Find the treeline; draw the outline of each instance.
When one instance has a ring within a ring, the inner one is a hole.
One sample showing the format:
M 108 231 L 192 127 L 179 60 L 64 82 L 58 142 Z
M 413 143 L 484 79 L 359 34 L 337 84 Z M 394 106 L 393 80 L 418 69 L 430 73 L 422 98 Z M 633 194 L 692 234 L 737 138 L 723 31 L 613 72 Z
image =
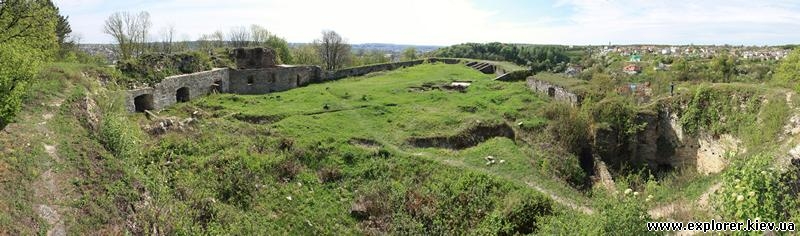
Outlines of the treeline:
M 119 65 L 124 65 L 126 75 L 146 76 L 142 82 L 152 83 L 159 81 L 159 77 L 170 75 L 162 72 L 154 73 L 149 70 L 135 71 L 136 68 L 142 68 L 154 62 L 138 62 L 144 59 L 151 59 L 166 58 L 159 56 L 155 56 L 151 54 L 185 54 L 193 49 L 200 53 L 206 54 L 208 58 L 225 60 L 228 56 L 226 52 L 231 48 L 248 47 L 268 47 L 274 49 L 278 58 L 278 63 L 289 64 L 317 65 L 327 70 L 332 70 L 348 67 L 389 62 L 395 60 L 412 60 L 418 57 L 417 51 L 413 48 L 408 48 L 399 56 L 376 50 L 363 50 L 353 51 L 347 40 L 334 31 L 327 30 L 322 32 L 321 37 L 312 42 L 291 47 L 285 39 L 271 32 L 267 28 L 255 24 L 248 27 L 242 26 L 232 28 L 226 32 L 219 30 L 212 33 L 202 35 L 194 42 L 184 39 L 179 41 L 175 39 L 176 31 L 175 27 L 171 26 L 161 29 L 156 37 L 151 35 L 152 24 L 149 13 L 145 12 L 134 13 L 126 12 L 117 12 L 108 17 L 105 23 L 104 32 L 115 40 L 115 45 L 113 58 L 117 59 Z
M 469 58 L 502 61 L 507 61 L 526 66 L 535 71 L 543 71 L 560 72 L 565 70 L 570 58 L 567 53 L 567 47 L 563 46 L 527 45 L 508 44 L 496 42 L 483 44 L 479 43 L 469 43 L 454 45 L 449 47 L 441 48 L 433 52 L 431 56 L 442 57 Z

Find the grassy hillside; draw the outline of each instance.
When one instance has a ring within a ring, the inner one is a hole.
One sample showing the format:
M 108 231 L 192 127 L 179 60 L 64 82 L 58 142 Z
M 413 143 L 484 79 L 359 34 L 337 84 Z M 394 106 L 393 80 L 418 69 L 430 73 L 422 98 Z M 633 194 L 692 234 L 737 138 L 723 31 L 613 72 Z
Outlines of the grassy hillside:
M 184 223 L 198 229 L 212 226 L 225 232 L 250 232 L 246 225 L 268 232 L 318 233 L 375 232 L 463 233 L 479 229 L 488 232 L 531 232 L 536 225 L 516 223 L 514 214 L 526 214 L 529 221 L 553 213 L 557 207 L 543 195 L 526 187 L 525 182 L 539 173 L 533 164 L 536 150 L 506 137 L 493 138 L 474 147 L 459 151 L 433 148 L 417 148 L 407 141 L 414 137 L 453 136 L 478 124 L 504 124 L 533 119 L 543 101 L 526 90 L 522 84 L 503 84 L 464 66 L 435 64 L 349 79 L 334 83 L 318 84 L 281 93 L 248 96 L 227 94 L 210 96 L 163 111 L 162 116 L 187 117 L 196 110 L 202 114 L 196 132 L 172 133 L 159 137 L 151 144 L 154 148 L 144 154 L 150 163 L 176 162 L 178 166 L 144 165 L 148 176 L 158 176 L 176 185 L 162 190 L 171 195 L 182 189 L 192 189 L 188 202 L 216 199 L 214 214 L 236 215 L 236 219 L 212 217 L 209 222 L 200 224 L 190 219 Z M 465 93 L 433 88 L 456 81 L 474 81 Z M 505 163 L 487 167 L 484 158 L 490 154 Z M 368 211 L 363 215 L 351 216 L 350 209 L 363 206 Z M 551 185 L 564 186 L 551 178 L 538 178 Z M 142 115 L 135 114 L 131 118 L 147 124 Z M 187 200 L 171 199 L 179 204 Z M 487 171 L 501 174 L 485 175 Z
M 462 65 L 429 64 L 262 95 L 217 94 L 175 105 L 149 118 L 143 113 L 126 113 L 114 77 L 119 75 L 107 69 L 75 64 L 54 64 L 41 72 L 37 83 L 32 85 L 19 122 L 10 126 L 0 138 L 5 148 L 0 163 L 0 208 L 0 234 L 33 234 L 62 230 L 70 234 L 384 234 L 604 234 L 608 233 L 641 234 L 646 221 L 656 217 L 687 220 L 712 218 L 715 188 L 766 169 L 736 169 L 707 177 L 690 168 L 656 176 L 645 170 L 632 170 L 615 175 L 610 190 L 592 184 L 576 154 L 584 143 L 593 118 L 584 114 L 605 103 L 591 103 L 580 108 L 554 102 L 527 89 L 524 82 L 501 82 Z M 736 101 L 727 102 L 728 92 L 756 97 L 763 89 L 716 85 L 681 88 L 673 99 L 682 124 L 689 130 L 739 134 L 749 149 L 756 150 L 756 144 L 775 139 L 786 116 L 785 94 L 772 91 L 765 102 L 742 107 L 750 113 L 721 108 L 737 106 Z M 776 212 L 782 201 L 753 210 L 756 214 Z M 465 91 L 450 87 L 451 81 L 473 81 Z M 735 157 L 732 162 L 746 161 L 748 156 Z M 623 194 L 629 187 L 639 195 Z M 51 207 L 58 217 L 46 214 Z M 738 204 L 743 210 L 750 205 Z

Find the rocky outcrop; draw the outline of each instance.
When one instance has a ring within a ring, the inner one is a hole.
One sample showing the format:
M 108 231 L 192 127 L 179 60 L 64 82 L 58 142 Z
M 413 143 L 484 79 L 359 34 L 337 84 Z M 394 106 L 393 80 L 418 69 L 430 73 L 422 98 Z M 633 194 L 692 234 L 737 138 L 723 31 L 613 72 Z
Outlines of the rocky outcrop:
M 633 142 L 629 143 L 625 140 L 617 140 L 617 131 L 609 130 L 597 130 L 594 136 L 594 148 L 603 160 L 616 167 L 627 166 L 646 166 L 653 170 L 662 171 L 685 167 L 696 168 L 699 173 L 706 174 L 719 173 L 727 167 L 728 161 L 726 157 L 728 154 L 744 152 L 742 148 L 741 141 L 730 135 L 725 134 L 716 136 L 701 132 L 697 135 L 689 135 L 685 134 L 676 115 L 667 110 L 662 110 L 656 113 L 639 113 L 638 122 L 646 124 L 643 130 L 636 134 Z

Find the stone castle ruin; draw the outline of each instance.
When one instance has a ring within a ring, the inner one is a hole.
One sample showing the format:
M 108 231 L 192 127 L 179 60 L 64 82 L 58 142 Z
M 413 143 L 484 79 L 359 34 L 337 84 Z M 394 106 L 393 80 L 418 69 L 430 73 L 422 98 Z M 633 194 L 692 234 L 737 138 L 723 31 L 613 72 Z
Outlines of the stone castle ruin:
M 128 91 L 126 101 L 127 109 L 131 112 L 142 112 L 146 110 L 159 110 L 180 102 L 186 102 L 197 97 L 203 96 L 213 93 L 262 94 L 284 91 L 314 83 L 320 83 L 355 76 L 359 76 L 374 72 L 385 71 L 414 66 L 426 63 L 440 62 L 450 64 L 466 63 L 467 66 L 487 74 L 496 74 L 501 77 L 509 72 L 489 62 L 465 61 L 460 59 L 442 58 L 432 58 L 409 61 L 379 64 L 349 68 L 333 71 L 323 71 L 319 66 L 302 66 L 280 65 L 276 64 L 276 52 L 269 48 L 239 48 L 234 50 L 232 54 L 235 59 L 236 68 L 219 68 L 201 72 L 167 77 L 161 82 L 151 87 L 141 88 Z

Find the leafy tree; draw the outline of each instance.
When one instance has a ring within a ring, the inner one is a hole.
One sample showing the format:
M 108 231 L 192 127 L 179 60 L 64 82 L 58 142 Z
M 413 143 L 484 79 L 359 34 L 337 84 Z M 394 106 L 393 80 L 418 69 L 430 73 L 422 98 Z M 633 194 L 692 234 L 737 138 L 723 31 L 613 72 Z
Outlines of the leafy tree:
M 685 59 L 681 58 L 677 60 L 672 64 L 672 69 L 677 75 L 677 79 L 683 81 L 689 80 L 691 75 L 690 67 L 688 63 Z
M 20 107 L 21 101 L 21 97 L 25 92 L 26 84 L 34 77 L 41 60 L 40 55 L 32 54 L 37 50 L 15 43 L 0 44 L 0 130 L 12 121 Z
M 270 32 L 265 28 L 261 26 L 257 25 L 252 25 L 250 34 L 252 43 L 255 46 L 264 46 L 272 48 L 276 51 L 281 62 L 287 64 L 295 63 L 291 53 L 289 49 L 288 42 L 284 39 Z
M 723 82 L 730 82 L 730 77 L 734 74 L 735 70 L 736 63 L 734 58 L 733 58 L 728 55 L 722 55 L 714 58 L 712 62 L 711 68 L 720 74 L 722 78 Z
M 41 62 L 51 59 L 57 48 L 56 26 L 57 14 L 50 1 L 40 0 L 0 0 L 0 130 L 10 123 L 20 108 L 21 102 L 21 97 L 25 92 L 26 85 L 32 80 Z
M 784 86 L 789 86 L 794 85 L 795 90 L 800 91 L 800 84 L 797 83 L 800 82 L 800 48 L 793 50 L 786 58 L 784 58 L 781 62 L 778 67 L 774 76 L 775 82 Z
M 53 9 L 54 13 L 56 13 L 56 26 L 55 31 L 59 45 L 63 45 L 67 43 L 67 38 L 72 31 L 71 27 L 68 21 L 68 17 L 60 14 L 59 8 L 55 6 L 52 0 L 47 0 L 47 6 Z
M 416 60 L 417 58 L 417 52 L 415 47 L 409 47 L 405 49 L 402 54 L 402 60 L 405 61 Z
M 56 30 L 57 13 L 50 2 L 41 0 L 0 0 L 0 44 L 17 43 L 48 54 L 53 53 L 57 47 Z
M 310 44 L 305 44 L 291 48 L 291 54 L 294 60 L 294 63 L 302 65 L 322 65 L 322 63 L 314 45 Z

